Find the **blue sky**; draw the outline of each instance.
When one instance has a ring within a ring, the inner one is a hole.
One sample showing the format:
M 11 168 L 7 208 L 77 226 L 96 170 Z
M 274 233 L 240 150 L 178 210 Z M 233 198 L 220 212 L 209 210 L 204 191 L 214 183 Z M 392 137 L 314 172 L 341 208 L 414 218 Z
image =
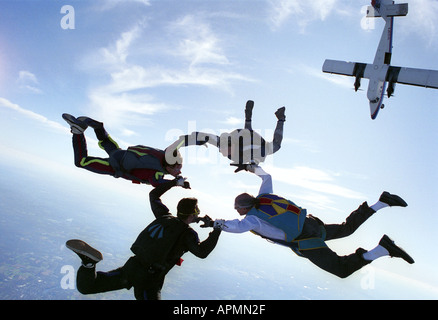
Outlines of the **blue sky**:
M 275 109 L 285 105 L 287 118 L 282 148 L 265 162 L 264 168 L 274 177 L 274 192 L 287 197 L 328 223 L 339 223 L 364 200 L 374 204 L 383 190 L 399 194 L 408 201 L 409 207 L 382 210 L 349 238 L 333 242 L 331 246 L 341 254 L 349 254 L 360 246 L 371 250 L 385 232 L 410 253 L 418 263 L 408 265 L 394 259 L 382 259 L 372 264 L 380 272 L 414 280 L 438 288 L 436 270 L 437 180 L 437 132 L 436 127 L 438 94 L 436 90 L 398 85 L 375 121 L 371 120 L 366 93 L 367 80 L 362 81 L 364 91 L 354 92 L 352 78 L 323 74 L 321 70 L 325 58 L 365 62 L 372 62 L 383 26 L 383 19 L 365 21 L 363 10 L 369 1 L 322 0 L 318 1 L 166 1 L 128 0 L 15 1 L 1 0 L 0 5 L 0 171 L 12 165 L 18 168 L 35 168 L 32 176 L 39 180 L 48 171 L 60 178 L 79 177 L 84 182 L 83 193 L 92 194 L 99 183 L 107 185 L 121 201 L 139 201 L 142 205 L 150 188 L 83 171 L 74 167 L 70 131 L 60 114 L 87 115 L 104 122 L 109 133 L 123 148 L 137 143 L 164 149 L 180 135 L 196 130 L 208 131 L 217 134 L 243 126 L 243 109 L 247 100 L 254 100 L 253 125 L 269 141 L 275 126 Z M 183 195 L 199 197 L 201 210 L 214 218 L 236 218 L 237 214 L 233 209 L 233 198 L 241 192 L 257 193 L 260 180 L 248 173 L 236 174 L 215 148 L 189 147 L 183 153 L 185 159 L 183 174 L 192 183 L 192 190 L 177 190 L 166 198 L 172 208 Z M 411 0 L 407 17 L 396 18 L 392 64 L 399 66 L 438 69 L 438 0 Z M 235 236 L 222 234 L 222 251 L 231 240 L 243 242 L 231 250 L 257 251 L 262 241 L 251 234 Z M 285 254 L 292 263 L 301 264 L 302 260 L 263 242 L 263 249 L 280 261 Z M 66 14 L 60 11 L 65 4 L 74 9 L 74 29 L 65 29 L 61 23 Z M 92 132 L 87 130 L 90 154 L 104 156 Z M 360 273 L 347 281 L 358 284 L 361 278 Z M 315 278 L 326 277 L 321 270 L 314 269 Z

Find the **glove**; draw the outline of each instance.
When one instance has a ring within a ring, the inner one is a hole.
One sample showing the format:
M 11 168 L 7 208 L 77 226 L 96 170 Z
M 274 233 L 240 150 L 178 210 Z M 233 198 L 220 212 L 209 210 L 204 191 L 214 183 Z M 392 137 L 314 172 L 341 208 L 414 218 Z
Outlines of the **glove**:
M 186 189 L 191 189 L 190 184 L 190 183 L 185 180 L 188 179 L 180 176 L 179 175 L 176 179 L 175 177 L 176 185 L 176 186 L 180 186 Z
M 197 218 L 197 222 L 203 222 L 204 224 L 200 226 L 202 228 L 213 227 L 214 223 L 214 222 L 207 214 L 206 216 Z
M 214 229 L 220 229 L 222 230 L 226 228 L 225 224 L 225 220 L 219 219 L 217 220 L 215 220 L 213 226 Z
M 257 166 L 257 165 L 252 163 L 250 164 L 229 164 L 232 166 L 236 166 L 237 168 L 234 172 L 236 173 L 243 170 L 248 171 L 254 173 Z

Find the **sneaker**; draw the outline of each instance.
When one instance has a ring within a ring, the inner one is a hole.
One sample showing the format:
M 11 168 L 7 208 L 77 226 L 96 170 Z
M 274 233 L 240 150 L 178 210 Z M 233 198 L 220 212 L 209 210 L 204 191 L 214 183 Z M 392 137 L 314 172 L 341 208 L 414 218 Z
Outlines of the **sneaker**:
M 396 245 L 392 239 L 391 239 L 386 235 L 384 235 L 380 241 L 379 244 L 387 250 L 388 250 L 390 256 L 393 257 L 398 257 L 403 259 L 410 264 L 413 264 L 414 262 L 413 258 L 408 255 L 404 250 Z
M 286 118 L 285 113 L 285 107 L 282 107 L 278 109 L 275 113 L 276 116 L 278 120 L 283 121 L 285 121 Z
M 73 116 L 69 114 L 65 113 L 63 115 L 62 113 L 62 118 L 69 124 L 71 128 L 71 132 L 74 134 L 82 134 L 87 128 L 87 124 L 86 124 L 81 121 L 77 119 Z
M 102 128 L 103 127 L 103 123 L 101 122 L 99 122 L 91 118 L 85 116 L 81 116 L 76 119 L 82 122 L 88 126 L 92 127 L 94 129 Z
M 384 191 L 386 192 L 383 192 L 379 199 L 379 201 L 380 201 L 387 204 L 392 207 L 393 206 L 397 206 L 406 207 L 408 204 L 400 197 L 396 195 L 390 194 L 391 193 Z
M 74 239 L 66 241 L 66 247 L 76 253 L 80 257 L 82 261 L 82 265 L 89 268 L 95 266 L 95 264 L 104 259 L 103 258 L 102 254 L 97 250 L 93 248 L 85 242 L 81 240 Z

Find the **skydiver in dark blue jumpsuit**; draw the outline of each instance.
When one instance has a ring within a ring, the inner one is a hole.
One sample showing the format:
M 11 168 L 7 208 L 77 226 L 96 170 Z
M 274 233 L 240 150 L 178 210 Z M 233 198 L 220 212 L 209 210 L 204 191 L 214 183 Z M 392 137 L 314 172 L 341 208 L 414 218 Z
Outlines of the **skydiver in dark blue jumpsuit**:
M 206 240 L 200 242 L 198 235 L 188 224 L 199 221 L 199 210 L 196 198 L 185 198 L 179 201 L 177 208 L 177 217 L 173 216 L 159 198 L 171 188 L 178 185 L 189 189 L 189 184 L 180 178 L 161 184 L 150 192 L 150 204 L 156 219 L 141 232 L 131 248 L 134 255 L 127 261 L 123 267 L 107 272 L 96 272 L 96 264 L 103 259 L 102 254 L 83 241 L 74 239 L 67 241 L 66 246 L 73 251 L 81 258 L 82 264 L 77 273 L 77 289 L 83 294 L 92 294 L 117 290 L 134 288 L 135 298 L 139 300 L 161 300 L 161 290 L 166 274 L 176 265 L 181 265 L 181 256 L 188 251 L 200 258 L 206 258 L 216 246 L 221 230 L 215 227 Z

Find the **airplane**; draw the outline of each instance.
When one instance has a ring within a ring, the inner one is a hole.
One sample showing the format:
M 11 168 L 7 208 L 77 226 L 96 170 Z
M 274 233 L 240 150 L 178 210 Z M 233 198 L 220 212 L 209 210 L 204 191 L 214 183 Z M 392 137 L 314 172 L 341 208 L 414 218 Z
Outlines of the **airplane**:
M 394 17 L 401 16 L 406 16 L 408 12 L 408 3 L 396 4 L 391 0 L 373 0 L 367 10 L 367 17 L 381 17 L 386 21 L 377 50 L 372 64 L 342 61 L 326 59 L 323 65 L 322 72 L 350 76 L 355 77 L 354 88 L 356 92 L 360 87 L 362 78 L 369 79 L 367 97 L 369 101 L 371 117 L 373 120 L 377 117 L 379 110 L 384 108 L 383 102 L 386 86 L 388 87 L 386 91 L 388 98 L 393 95 L 396 83 L 433 88 L 438 89 L 438 71 L 434 70 L 412 68 L 398 67 L 390 65 L 392 54 L 393 31 Z

